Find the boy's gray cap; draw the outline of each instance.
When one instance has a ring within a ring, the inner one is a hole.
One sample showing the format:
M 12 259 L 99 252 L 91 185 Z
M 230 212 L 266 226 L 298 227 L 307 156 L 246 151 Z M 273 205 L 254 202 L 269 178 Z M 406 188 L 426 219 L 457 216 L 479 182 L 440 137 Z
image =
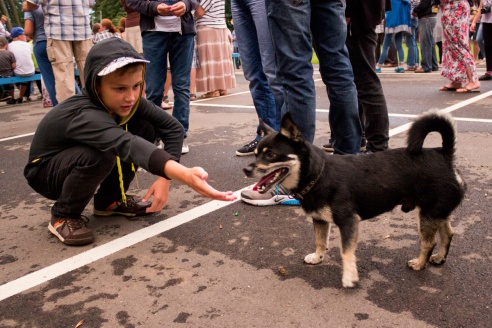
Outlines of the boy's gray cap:
M 97 75 L 100 76 L 104 76 L 109 74 L 115 71 L 120 68 L 132 63 L 142 62 L 143 63 L 149 63 L 149 61 L 142 59 L 131 57 L 121 57 L 114 60 L 103 68 Z
M 0 36 L 0 46 L 2 46 L 2 47 L 8 44 L 8 39 L 7 41 L 6 37 L 2 36 Z

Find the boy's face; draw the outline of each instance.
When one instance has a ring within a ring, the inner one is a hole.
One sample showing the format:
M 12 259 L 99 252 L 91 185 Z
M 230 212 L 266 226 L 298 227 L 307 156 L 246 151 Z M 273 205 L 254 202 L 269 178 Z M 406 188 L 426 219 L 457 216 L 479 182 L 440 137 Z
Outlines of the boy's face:
M 109 111 L 112 116 L 117 115 L 121 117 L 125 117 L 129 115 L 132 109 L 140 95 L 140 90 L 142 83 L 142 69 L 141 67 L 135 70 L 130 70 L 122 74 L 117 70 L 107 75 L 101 77 L 100 82 L 96 89 L 99 97 Z

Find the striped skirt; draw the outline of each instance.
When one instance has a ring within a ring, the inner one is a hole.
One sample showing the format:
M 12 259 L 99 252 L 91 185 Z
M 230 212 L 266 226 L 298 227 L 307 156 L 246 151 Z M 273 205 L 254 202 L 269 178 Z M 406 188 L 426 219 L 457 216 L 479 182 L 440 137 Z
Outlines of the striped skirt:
M 226 90 L 236 87 L 235 74 L 232 59 L 232 49 L 231 42 L 227 28 L 212 28 L 205 26 L 197 26 L 197 37 L 196 35 L 198 55 L 201 67 L 196 70 L 196 92 L 207 92 L 221 89 Z

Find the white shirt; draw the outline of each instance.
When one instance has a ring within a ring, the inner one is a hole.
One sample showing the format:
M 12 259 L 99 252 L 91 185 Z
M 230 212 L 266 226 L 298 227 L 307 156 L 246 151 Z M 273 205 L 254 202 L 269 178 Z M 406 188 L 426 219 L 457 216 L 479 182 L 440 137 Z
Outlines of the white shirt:
M 13 41 L 8 45 L 8 49 L 13 53 L 16 59 L 16 67 L 14 70 L 14 74 L 18 76 L 27 76 L 35 74 L 35 69 L 32 57 L 33 52 L 32 47 L 30 44 L 24 41 Z

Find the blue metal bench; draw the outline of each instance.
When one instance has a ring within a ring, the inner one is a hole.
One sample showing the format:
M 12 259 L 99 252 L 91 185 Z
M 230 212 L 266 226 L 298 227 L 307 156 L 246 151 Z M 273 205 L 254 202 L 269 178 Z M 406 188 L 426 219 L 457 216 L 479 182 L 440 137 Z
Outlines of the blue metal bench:
M 39 74 L 34 74 L 30 76 L 20 76 L 6 77 L 0 78 L 0 85 L 10 84 L 19 83 L 23 83 L 28 82 L 41 80 L 41 74 L 37 73 Z

